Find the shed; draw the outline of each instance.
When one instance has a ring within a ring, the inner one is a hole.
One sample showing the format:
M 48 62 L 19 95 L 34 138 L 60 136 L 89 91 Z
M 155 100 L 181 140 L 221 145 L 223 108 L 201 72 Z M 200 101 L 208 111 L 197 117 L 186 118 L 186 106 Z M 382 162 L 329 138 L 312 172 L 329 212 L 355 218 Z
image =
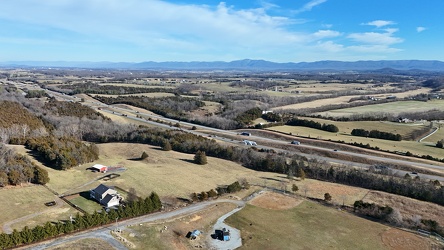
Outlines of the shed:
M 96 164 L 91 167 L 93 170 L 96 170 L 100 172 L 105 173 L 108 169 L 108 167 L 100 164 Z
M 193 240 L 197 238 L 201 233 L 199 230 L 193 230 L 190 236 L 191 239 Z

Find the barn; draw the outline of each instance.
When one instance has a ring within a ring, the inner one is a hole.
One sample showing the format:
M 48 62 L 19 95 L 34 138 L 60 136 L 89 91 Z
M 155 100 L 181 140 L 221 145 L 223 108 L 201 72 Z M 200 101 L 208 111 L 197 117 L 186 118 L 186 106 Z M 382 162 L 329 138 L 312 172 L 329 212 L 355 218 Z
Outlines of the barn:
M 92 168 L 92 169 L 102 173 L 105 173 L 108 169 L 108 167 L 100 164 L 96 164 L 90 168 Z

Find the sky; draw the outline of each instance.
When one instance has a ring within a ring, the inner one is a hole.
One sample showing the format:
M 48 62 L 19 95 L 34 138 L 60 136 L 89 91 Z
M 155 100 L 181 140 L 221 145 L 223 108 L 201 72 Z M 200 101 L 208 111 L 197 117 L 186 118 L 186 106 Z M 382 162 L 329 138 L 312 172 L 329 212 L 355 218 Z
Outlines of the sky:
M 0 5 L 0 61 L 108 61 L 112 62 L 175 61 L 229 61 L 247 59 L 266 60 L 276 62 L 309 62 L 325 60 L 355 61 L 364 60 L 444 60 L 444 0 L 228 0 L 224 1 L 204 0 L 1 0 Z

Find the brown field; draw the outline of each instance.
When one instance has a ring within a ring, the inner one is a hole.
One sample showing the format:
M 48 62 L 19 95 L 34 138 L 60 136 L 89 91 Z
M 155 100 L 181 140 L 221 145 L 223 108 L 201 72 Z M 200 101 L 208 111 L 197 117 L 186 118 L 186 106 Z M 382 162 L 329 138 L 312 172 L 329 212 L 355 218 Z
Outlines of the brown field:
M 408 219 L 415 215 L 420 215 L 424 219 L 431 219 L 437 221 L 440 225 L 444 225 L 444 207 L 436 204 L 431 203 L 391 194 L 377 191 L 370 191 L 365 197 L 364 202 L 370 202 L 375 203 L 381 205 L 387 205 L 391 207 L 399 210 L 404 218 Z
M 317 100 L 313 101 L 277 107 L 276 107 L 271 110 L 286 109 L 297 109 L 312 108 L 324 106 L 334 104 L 344 104 L 348 103 L 351 98 L 359 97 L 359 95 L 355 95 L 351 96 L 344 96 L 326 99 Z M 429 93 L 431 89 L 421 88 L 423 89 L 414 90 L 400 93 L 396 93 L 383 95 L 374 95 L 375 97 L 384 98 L 391 95 L 395 96 L 398 98 L 402 98 L 423 93 Z M 354 108 L 355 109 L 367 107 L 366 112 L 368 112 L 367 109 L 372 110 L 373 105 L 368 105 L 366 106 Z M 336 111 L 330 111 L 327 113 L 331 115 L 335 112 L 336 117 Z M 322 115 L 327 115 L 325 111 Z M 365 113 L 364 111 L 360 113 Z M 380 110 L 375 110 L 378 111 Z M 381 112 L 384 110 L 380 111 Z
M 249 203 L 255 206 L 268 209 L 277 210 L 284 210 L 292 208 L 298 206 L 301 202 L 302 204 L 303 199 L 298 199 L 294 197 L 286 196 L 278 193 L 272 192 L 266 192 L 259 195 L 252 199 Z
M 424 112 L 435 109 L 444 109 L 444 100 L 433 100 L 425 102 L 417 101 L 401 101 L 379 104 L 369 105 L 358 107 L 340 109 L 317 113 L 318 114 L 323 116 L 340 117 L 345 117 L 350 116 L 356 114 L 366 114 L 370 115 L 373 113 L 388 113 L 393 115 L 397 115 L 404 112 Z
M 211 233 L 211 227 L 219 217 L 235 208 L 235 205 L 230 203 L 220 203 L 193 214 L 172 219 L 164 222 L 152 223 L 131 226 L 125 229 L 124 230 L 122 235 L 136 246 L 135 249 L 147 249 L 147 246 L 151 246 L 151 249 L 163 249 L 167 250 L 172 249 L 195 249 L 195 246 L 204 246 L 204 249 L 207 249 L 205 240 L 207 234 Z M 188 232 L 196 229 L 200 230 L 203 234 L 195 240 L 191 241 L 185 237 Z M 167 226 L 167 230 L 163 232 L 164 226 Z
M 324 194 L 329 193 L 332 197 L 332 203 L 336 204 L 352 206 L 355 201 L 364 198 L 369 191 L 368 189 L 327 182 L 324 182 L 310 179 L 306 179 L 302 181 L 293 182 L 299 187 L 299 191 L 295 192 L 300 195 L 312 198 L 320 199 L 324 199 Z M 288 186 L 288 190 L 291 190 L 291 185 Z
M 147 83 L 142 83 L 138 84 L 130 83 L 101 83 L 98 85 L 105 86 L 121 86 L 128 87 L 145 88 L 164 88 L 171 89 L 175 87 L 171 86 L 166 86 L 150 85 L 151 83 L 149 82 Z M 156 84 L 158 84 L 157 82 Z
M 359 96 L 343 96 L 339 97 L 326 99 L 323 99 L 307 102 L 282 106 L 273 108 L 270 110 L 278 110 L 283 109 L 281 110 L 292 109 L 297 109 L 312 108 L 319 107 L 331 104 L 346 104 L 352 98 L 357 97 Z
M 420 143 L 415 141 L 394 141 L 370 138 L 353 136 L 341 132 L 337 133 L 333 133 L 315 129 L 306 127 L 294 126 L 278 126 L 267 128 L 267 130 L 283 132 L 288 134 L 290 133 L 297 138 L 297 136 L 326 140 L 337 141 L 343 141 L 347 143 L 351 143 L 355 142 L 364 144 L 368 144 L 373 147 L 378 147 L 383 150 L 394 152 L 396 151 L 401 152 L 405 152 L 409 151 L 418 155 L 430 155 L 438 158 L 442 158 L 443 150 L 434 146 L 436 142 L 431 142 L 430 139 L 424 141 Z M 410 127 L 402 125 L 396 126 L 394 124 L 392 129 L 387 128 L 387 130 L 400 133 L 408 133 L 409 130 L 417 127 L 413 126 Z M 383 130 L 387 124 L 381 121 L 377 126 L 378 122 L 374 122 L 376 128 Z M 361 122 L 364 124 L 367 123 L 370 127 L 373 122 Z M 341 124 L 338 122 L 327 122 L 333 124 Z M 351 130 L 354 128 L 350 125 L 347 130 Z M 356 124 L 356 128 L 362 128 L 362 127 Z M 360 122 L 354 122 L 357 124 L 362 123 Z
M 392 228 L 384 232 L 381 237 L 383 242 L 389 249 L 396 250 L 409 250 L 428 249 L 432 249 L 432 245 L 438 246 L 421 236 L 410 233 L 400 230 Z M 433 249 L 438 249 L 437 247 Z
M 291 84 L 286 90 L 296 91 L 300 91 L 305 94 L 306 93 L 332 93 L 337 92 L 354 90 L 367 91 L 374 91 L 379 90 L 377 91 L 391 90 L 396 87 L 391 86 L 391 83 L 387 83 L 382 86 L 375 86 L 371 83 L 366 83 L 362 80 L 361 83 L 347 83 L 345 84 L 340 81 L 330 81 L 327 83 L 320 83 L 319 81 L 311 80 L 304 81 L 298 80 L 296 84 Z
M 124 94 L 114 95 L 98 94 L 93 96 L 109 97 L 124 96 L 142 96 L 146 97 L 153 98 L 170 97 L 175 95 L 171 93 L 164 93 L 158 92 L 160 93 L 155 92 L 157 93 L 146 93 L 128 94 Z
M 36 185 L 27 185 L 20 187 L 8 187 L 0 189 L 0 198 L 2 201 L 0 204 L 0 209 L 2 212 L 0 215 L 0 222 L 3 226 L 7 222 L 16 221 L 10 225 L 12 229 L 16 229 L 20 230 L 25 226 L 32 227 L 39 224 L 43 224 L 47 221 L 56 221 L 60 219 L 65 219 L 69 218 L 69 215 L 75 213 L 73 209 L 59 199 L 47 189 L 42 186 Z M 44 203 L 48 202 L 57 200 L 58 205 L 51 207 L 44 206 Z M 21 218 L 27 216 L 27 219 L 23 221 L 19 220 Z
M 54 247 L 47 248 L 47 250 L 63 250 L 67 249 L 74 250 L 98 250 L 109 249 L 113 249 L 113 248 L 110 244 L 103 240 L 95 238 L 85 238 L 87 239 L 82 239 L 70 242 L 66 244 L 62 244 Z
M 241 230 L 243 242 L 242 249 L 364 249 L 410 249 L 411 245 L 425 247 L 419 249 L 428 249 L 433 244 L 431 240 L 377 223 L 334 208 L 328 207 L 309 201 L 304 201 L 298 206 L 285 210 L 273 210 L 249 205 L 226 220 L 231 225 Z

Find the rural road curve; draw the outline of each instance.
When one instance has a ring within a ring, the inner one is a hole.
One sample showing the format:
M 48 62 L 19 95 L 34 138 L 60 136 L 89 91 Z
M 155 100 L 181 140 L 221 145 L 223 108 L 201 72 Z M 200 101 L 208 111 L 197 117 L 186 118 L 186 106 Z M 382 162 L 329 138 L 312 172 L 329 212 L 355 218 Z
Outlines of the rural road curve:
M 242 207 L 245 203 L 245 201 L 222 199 L 220 200 L 207 201 L 194 204 L 175 210 L 167 212 L 159 212 L 123 221 L 118 223 L 118 227 L 124 227 L 136 224 L 151 222 L 173 218 L 173 217 L 186 215 L 194 213 L 204 209 L 211 205 L 219 203 L 232 203 Z M 128 248 L 114 238 L 110 233 L 110 231 L 115 229 L 116 225 L 108 225 L 108 226 L 95 229 L 89 231 L 81 232 L 76 234 L 58 238 L 32 246 L 26 246 L 20 249 L 42 250 L 62 244 L 81 239 L 94 238 L 102 239 L 109 243 L 116 249 L 121 250 Z

